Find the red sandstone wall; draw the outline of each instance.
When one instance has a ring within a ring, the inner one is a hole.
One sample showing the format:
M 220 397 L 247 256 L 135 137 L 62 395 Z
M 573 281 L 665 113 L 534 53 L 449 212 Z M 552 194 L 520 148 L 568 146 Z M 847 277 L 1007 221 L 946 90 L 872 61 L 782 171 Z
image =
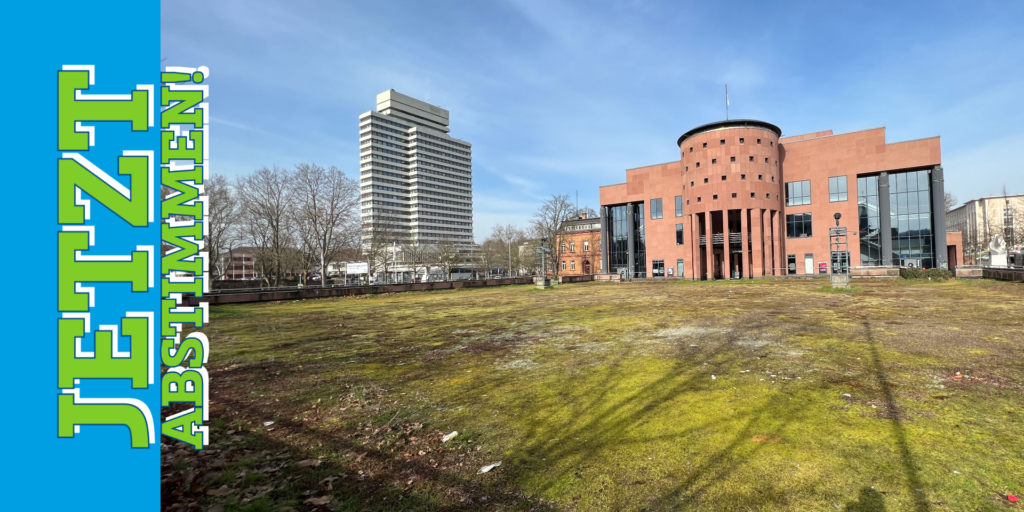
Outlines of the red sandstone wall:
M 806 140 L 784 143 L 781 152 L 783 182 L 811 180 L 811 205 L 784 207 L 784 214 L 812 213 L 813 237 L 785 239 L 785 254 L 796 254 L 798 275 L 804 273 L 804 254 L 814 254 L 814 263 L 830 260 L 828 228 L 836 225 L 832 215 L 839 212 L 842 216 L 840 224 L 848 228 L 851 262 L 855 267 L 860 263 L 859 222 L 857 203 L 857 174 L 936 166 L 942 163 L 939 137 L 890 144 L 886 144 L 885 127 Z M 828 177 L 847 176 L 848 199 L 844 202 L 829 203 Z
M 699 255 L 697 214 L 742 210 L 751 212 L 751 227 L 754 250 L 754 265 L 745 265 L 744 276 L 771 274 L 773 266 L 782 274 L 788 253 L 797 255 L 797 273 L 804 274 L 804 254 L 813 253 L 816 273 L 818 262 L 829 260 L 828 228 L 835 225 L 832 216 L 837 212 L 842 213 L 842 224 L 849 229 L 849 248 L 853 265 L 859 265 L 859 222 L 857 208 L 857 174 L 930 167 L 941 164 L 939 137 L 890 144 L 886 144 L 884 127 L 832 136 L 831 130 L 779 139 L 771 130 L 748 127 L 736 127 L 701 133 L 682 142 L 680 161 L 626 170 L 626 183 L 600 187 L 601 206 L 644 201 L 648 273 L 654 259 L 664 259 L 666 267 L 675 267 L 677 259 L 685 259 L 685 277 L 692 278 Z M 804 212 L 812 213 L 813 237 L 785 239 L 785 214 Z M 811 204 L 786 208 L 784 182 L 811 180 Z M 847 175 L 848 199 L 843 202 L 829 203 L 828 177 Z M 651 221 L 649 204 L 651 198 L 662 198 L 664 217 Z M 684 224 L 685 244 L 676 246 L 675 224 Z M 682 194 L 684 217 L 675 217 L 674 198 Z M 771 260 L 773 249 L 768 233 L 777 232 L 774 266 Z M 768 268 L 761 270 L 762 259 Z M 764 222 L 757 222 L 759 212 Z M 705 265 L 712 266 L 705 255 Z

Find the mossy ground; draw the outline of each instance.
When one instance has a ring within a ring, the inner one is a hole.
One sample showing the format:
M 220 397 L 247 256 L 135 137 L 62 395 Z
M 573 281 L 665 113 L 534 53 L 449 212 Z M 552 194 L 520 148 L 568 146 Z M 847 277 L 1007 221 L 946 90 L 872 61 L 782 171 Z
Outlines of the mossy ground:
M 588 283 L 562 286 L 537 294 L 528 286 L 215 307 L 208 326 L 213 427 L 211 449 L 198 455 L 174 446 L 165 451 L 164 492 L 166 509 L 224 505 L 227 510 L 539 510 L 1013 510 L 1004 494 L 1024 494 L 1024 286 L 992 281 L 938 283 L 859 279 L 850 294 L 822 291 L 823 280 L 764 280 L 751 282 Z M 481 466 L 501 460 L 501 466 L 486 474 L 476 474 Z M 442 445 L 440 435 L 456 430 L 462 435 Z

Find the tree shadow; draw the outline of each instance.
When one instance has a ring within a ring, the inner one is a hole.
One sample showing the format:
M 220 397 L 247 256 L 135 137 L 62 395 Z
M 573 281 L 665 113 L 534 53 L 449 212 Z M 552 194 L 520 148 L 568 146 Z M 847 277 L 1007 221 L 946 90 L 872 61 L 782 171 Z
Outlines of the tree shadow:
M 906 430 L 902 423 L 900 408 L 895 398 L 893 386 L 889 380 L 885 372 L 879 351 L 879 343 L 874 339 L 869 321 L 863 320 L 865 337 L 871 357 L 875 376 L 881 388 L 885 402 L 886 411 L 891 431 L 899 453 L 909 492 L 914 497 L 914 510 L 918 512 L 925 512 L 931 510 L 923 488 L 923 484 L 907 440 Z M 877 510 L 863 508 L 858 510 Z M 864 489 L 860 496 L 864 498 Z
M 625 377 L 618 368 L 606 372 L 601 382 L 589 385 L 593 391 L 580 406 L 591 417 L 580 423 L 576 418 L 562 419 L 559 425 L 531 428 L 523 435 L 527 442 L 517 449 L 529 454 L 542 453 L 549 460 L 560 460 L 571 468 L 560 474 L 554 474 L 538 486 L 541 492 L 554 487 L 564 474 L 591 464 L 606 464 L 604 458 L 608 452 L 631 445 L 649 443 L 652 439 L 632 439 L 633 431 L 661 413 L 662 409 L 681 396 L 689 394 L 710 394 L 718 389 L 708 374 L 693 370 L 704 362 L 713 362 L 714 366 L 726 368 L 746 364 L 755 357 L 751 350 L 736 343 L 742 335 L 738 330 L 731 330 L 713 349 L 696 360 L 691 356 L 680 358 L 662 375 L 633 392 L 622 395 L 614 392 L 618 382 Z M 688 468 L 682 481 L 671 485 L 672 490 L 655 499 L 651 505 L 657 509 L 698 501 L 716 484 L 725 480 L 743 464 L 736 454 L 742 450 L 747 458 L 764 449 L 769 443 L 750 444 L 751 438 L 767 425 L 771 425 L 771 435 L 782 436 L 789 425 L 803 417 L 807 404 L 790 402 L 790 394 L 780 389 L 772 392 L 767 401 L 749 410 L 737 412 L 733 419 L 745 419 L 727 444 L 700 451 L 709 454 Z M 700 442 L 702 432 L 719 427 L 718 421 L 713 416 L 706 421 L 693 424 L 671 434 L 681 442 Z M 621 510 L 638 508 L 639 504 L 624 497 L 612 503 L 599 496 L 605 509 Z M 558 442 L 551 438 L 551 432 L 557 432 L 559 440 L 584 439 L 588 442 Z M 680 415 L 688 414 L 686 410 L 679 410 Z M 614 485 L 629 485 L 625 481 Z
M 884 498 L 882 494 L 870 487 L 865 487 L 860 490 L 857 502 L 847 502 L 844 506 L 844 510 L 851 512 L 885 512 L 886 508 L 884 502 Z

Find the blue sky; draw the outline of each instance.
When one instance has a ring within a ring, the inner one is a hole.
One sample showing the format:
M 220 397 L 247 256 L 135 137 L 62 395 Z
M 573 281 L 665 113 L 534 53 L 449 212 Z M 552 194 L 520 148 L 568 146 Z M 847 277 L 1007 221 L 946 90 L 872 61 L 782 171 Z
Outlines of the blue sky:
M 937 2 L 754 2 L 444 1 L 422 2 L 185 1 L 163 0 L 162 51 L 166 65 L 211 67 L 211 169 L 232 177 L 265 166 L 310 162 L 336 166 L 358 179 L 358 114 L 374 109 L 376 94 L 391 88 L 451 110 L 451 134 L 474 144 L 475 237 L 481 242 L 496 223 L 527 224 L 538 204 L 552 193 L 579 194 L 579 204 L 598 205 L 598 186 L 624 181 L 624 169 L 679 159 L 675 139 L 689 128 L 724 118 L 724 84 L 729 84 L 731 118 L 754 118 L 777 124 L 787 136 L 832 128 L 837 133 L 886 126 L 889 143 L 941 135 L 947 189 L 963 200 L 1000 193 L 1004 183 L 1012 194 L 1024 191 L 1024 2 Z

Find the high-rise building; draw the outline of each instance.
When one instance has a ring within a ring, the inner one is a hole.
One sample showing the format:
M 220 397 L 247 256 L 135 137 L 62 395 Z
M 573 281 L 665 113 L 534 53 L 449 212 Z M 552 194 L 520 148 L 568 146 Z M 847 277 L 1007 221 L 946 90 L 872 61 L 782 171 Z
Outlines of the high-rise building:
M 398 244 L 409 243 L 429 244 L 449 240 L 461 244 L 473 244 L 472 169 L 472 148 L 469 142 L 449 136 L 449 111 L 399 93 L 392 89 L 377 95 L 377 110 L 359 115 L 360 129 L 361 218 L 364 228 L 364 245 L 368 231 L 384 226 Z

